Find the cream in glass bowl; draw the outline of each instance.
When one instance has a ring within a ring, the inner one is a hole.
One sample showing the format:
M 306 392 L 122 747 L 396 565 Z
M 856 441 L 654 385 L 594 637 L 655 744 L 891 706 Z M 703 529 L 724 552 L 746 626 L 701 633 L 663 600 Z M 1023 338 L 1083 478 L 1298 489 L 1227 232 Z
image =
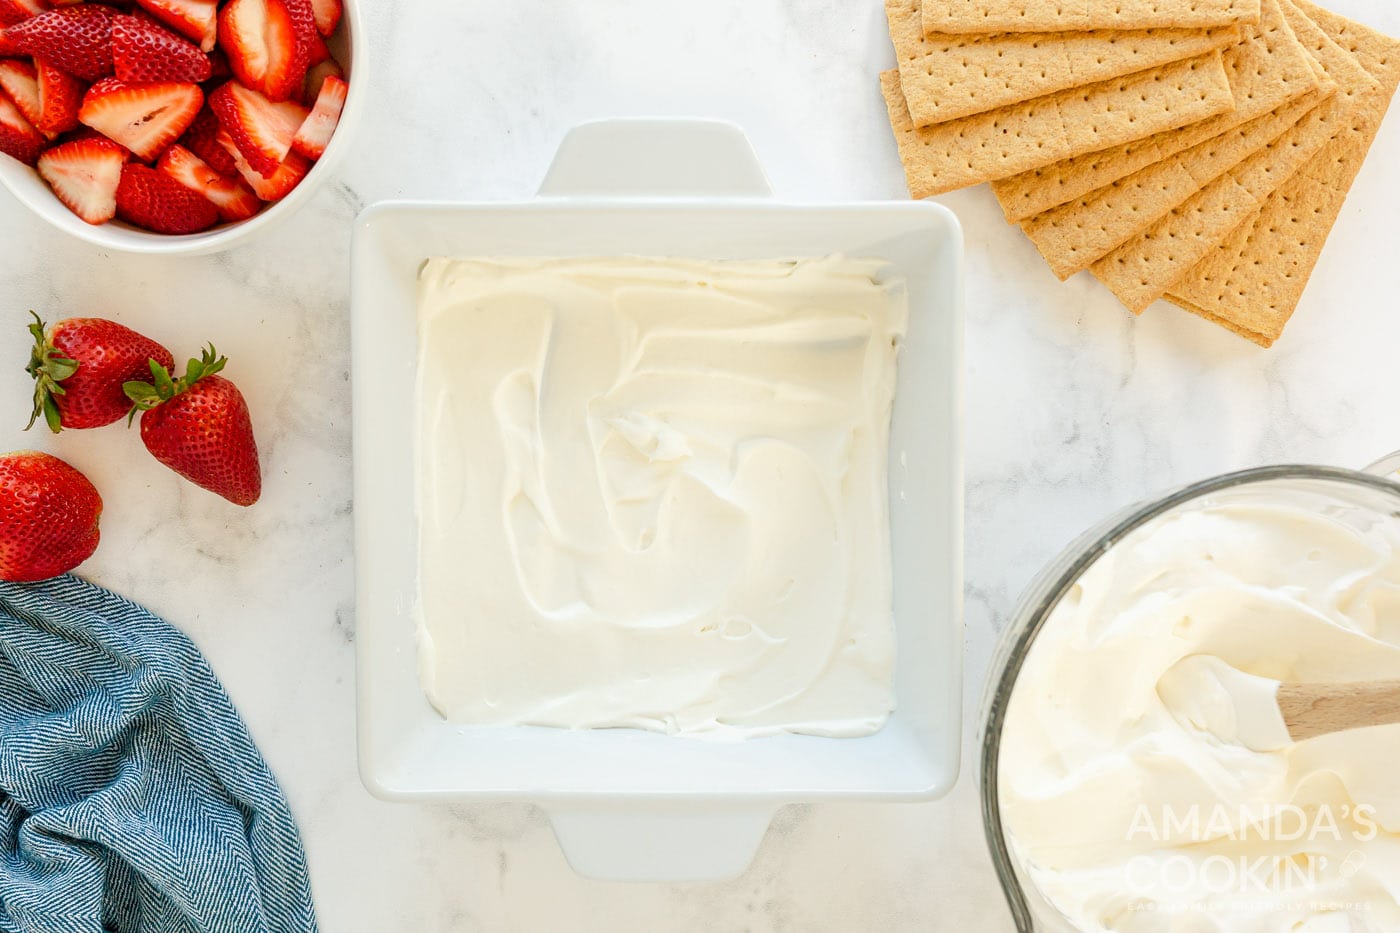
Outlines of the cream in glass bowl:
M 1115 517 L 1078 540 L 1030 587 L 1004 638 L 983 705 L 982 797 L 989 844 L 1019 930 L 1367 933 L 1400 929 L 1400 727 L 1376 725 L 1259 752 L 1199 725 L 1164 682 L 1177 664 L 1191 658 L 1268 681 L 1322 683 L 1400 679 L 1400 485 L 1364 472 L 1282 465 L 1207 480 Z

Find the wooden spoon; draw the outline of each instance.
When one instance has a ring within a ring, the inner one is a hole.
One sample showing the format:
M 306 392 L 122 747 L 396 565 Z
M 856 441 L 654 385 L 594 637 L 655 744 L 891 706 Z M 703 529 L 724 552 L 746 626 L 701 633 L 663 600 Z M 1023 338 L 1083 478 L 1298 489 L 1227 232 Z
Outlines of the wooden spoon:
M 1400 722 L 1400 681 L 1332 683 L 1285 683 L 1245 673 L 1214 656 L 1194 655 L 1181 660 L 1158 679 L 1157 691 L 1167 708 L 1183 724 L 1214 735 L 1222 741 L 1263 752 L 1279 750 L 1295 742 L 1342 731 Z
M 1371 681 L 1347 683 L 1281 683 L 1277 690 L 1277 703 L 1290 737 L 1296 742 L 1341 731 L 1400 722 L 1400 681 Z

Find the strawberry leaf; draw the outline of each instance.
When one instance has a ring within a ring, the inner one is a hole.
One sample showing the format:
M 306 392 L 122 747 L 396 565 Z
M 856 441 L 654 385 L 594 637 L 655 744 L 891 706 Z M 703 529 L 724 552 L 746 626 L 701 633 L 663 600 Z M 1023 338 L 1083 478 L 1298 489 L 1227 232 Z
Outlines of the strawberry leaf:
M 34 346 L 26 370 L 35 381 L 35 386 L 31 416 L 25 430 L 31 429 L 41 415 L 52 432 L 58 433 L 62 430 L 61 415 L 53 397 L 67 393 L 60 383 L 74 375 L 80 366 L 79 362 L 64 355 L 50 343 L 46 336 L 44 323 L 35 312 L 30 311 L 35 321 L 26 328 L 34 339 Z

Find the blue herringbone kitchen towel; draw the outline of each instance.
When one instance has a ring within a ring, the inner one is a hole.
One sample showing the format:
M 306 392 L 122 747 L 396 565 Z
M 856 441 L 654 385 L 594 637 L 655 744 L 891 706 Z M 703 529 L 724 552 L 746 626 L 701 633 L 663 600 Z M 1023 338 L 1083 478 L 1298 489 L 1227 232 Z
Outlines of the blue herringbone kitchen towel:
M 0 584 L 0 931 L 8 933 L 300 933 L 316 929 L 300 836 L 281 790 L 204 657 L 184 634 L 136 604 L 71 576 L 33 585 Z

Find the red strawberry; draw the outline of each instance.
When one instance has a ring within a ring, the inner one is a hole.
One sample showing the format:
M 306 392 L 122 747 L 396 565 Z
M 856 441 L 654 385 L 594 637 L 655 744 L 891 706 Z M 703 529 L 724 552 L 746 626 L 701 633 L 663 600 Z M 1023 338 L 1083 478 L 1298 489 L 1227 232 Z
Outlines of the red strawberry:
M 184 186 L 203 195 L 216 205 L 221 219 L 227 222 L 239 221 L 254 216 L 263 205 L 254 192 L 241 181 L 222 176 L 192 152 L 179 145 L 172 145 L 160 158 L 157 168 Z
M 0 27 L 7 27 L 23 21 L 44 12 L 48 7 L 39 0 L 0 0 Z
M 310 0 L 278 0 L 286 9 L 292 24 L 297 43 L 296 57 L 293 64 L 293 71 L 301 76 L 296 84 L 288 95 L 294 97 L 305 77 L 306 72 L 312 63 L 312 56 L 317 44 L 324 48 L 324 42 L 317 29 Z
M 294 137 L 309 114 L 308 109 L 294 102 L 274 102 L 258 92 L 244 87 L 235 82 L 229 82 L 210 94 L 210 106 L 248 163 L 258 172 L 270 176 L 287 157 Z
M 218 142 L 218 136 L 222 128 L 217 118 L 210 109 L 206 106 L 199 114 L 179 142 L 220 174 L 230 178 L 238 175 L 237 165 L 229 154 Z
M 314 66 L 331 58 L 332 54 L 324 39 L 317 30 L 312 32 L 309 43 L 308 66 Z
M 221 49 L 216 48 L 209 53 L 211 65 L 211 74 L 206 83 L 215 82 L 221 84 L 234 76 L 227 57 Z
M 305 77 L 307 62 L 290 14 L 281 0 L 230 0 L 219 13 L 219 41 L 239 82 L 275 101 L 288 100 L 301 86 Z
M 169 83 L 130 85 L 113 78 L 95 84 L 85 96 L 79 115 L 82 122 L 124 146 L 144 161 L 152 161 L 171 143 L 180 137 L 193 122 L 203 103 L 203 93 L 196 84 Z
M 312 0 L 313 11 L 318 29 L 322 35 L 328 37 L 335 33 L 343 14 L 342 0 Z
M 331 76 L 326 78 L 315 106 L 293 140 L 293 150 L 313 160 L 318 159 L 323 155 L 338 124 L 348 93 L 348 85 L 342 78 Z
M 200 45 L 201 50 L 207 53 L 214 49 L 217 36 L 217 0 L 136 0 L 140 6 L 159 20 Z
M 95 4 L 82 4 L 48 11 L 6 29 L 4 36 L 25 54 L 43 58 L 67 72 L 86 81 L 97 81 L 113 73 L 111 49 L 111 9 Z
M 158 343 L 116 322 L 92 317 L 61 320 L 46 331 L 38 315 L 28 329 L 36 341 L 27 370 L 35 380 L 34 409 L 28 428 L 42 415 L 51 430 L 94 428 L 110 424 L 128 415 L 132 406 L 123 389 L 124 383 L 146 376 L 151 359 L 167 366 L 174 365 L 171 353 Z
M 227 133 L 221 131 L 219 138 L 220 143 L 235 161 L 238 172 L 260 199 L 270 202 L 280 200 L 292 191 L 310 170 L 311 164 L 306 158 L 295 152 L 290 152 L 284 162 L 279 165 L 271 176 L 264 176 L 251 167 Z
M 344 72 L 340 65 L 331 57 L 315 64 L 308 72 L 300 98 L 303 103 L 309 106 L 314 105 L 326 78 L 332 76 L 344 78 Z
M 87 223 L 97 225 L 111 220 L 116 214 L 116 192 L 128 154 L 124 148 L 102 137 L 75 140 L 51 148 L 38 158 L 38 174 L 47 182 L 61 202 Z
M 7 37 L 7 31 L 0 27 L 0 57 L 21 57 L 27 54 L 14 42 Z
M 179 183 L 166 174 L 139 164 L 128 164 L 123 167 L 116 195 L 117 214 L 122 220 L 154 232 L 181 235 L 204 231 L 219 221 L 218 211 L 213 202 Z
M 33 451 L 22 451 L 0 456 L 0 579 L 12 582 L 32 582 L 52 578 L 72 570 L 93 554 L 100 540 L 99 523 L 103 505 L 99 492 L 81 472 L 57 457 Z
M 30 166 L 35 165 L 46 144 L 46 138 L 32 125 L 6 96 L 0 94 L 0 152 L 7 154 Z
M 190 481 L 239 505 L 249 506 L 258 501 L 261 491 L 261 474 L 256 444 L 246 401 L 233 382 L 219 375 L 227 361 L 210 346 L 199 360 L 190 359 L 185 377 L 173 380 L 166 368 L 154 363 L 150 366 L 153 383 L 131 382 L 126 385 L 127 395 L 142 413 L 140 430 L 143 442 L 155 458 Z
M 87 88 L 83 82 L 41 59 L 35 59 L 37 74 L 41 115 L 35 126 L 50 137 L 70 131 L 81 125 L 78 116 L 80 107 Z
M 35 66 L 31 63 L 12 59 L 2 59 L 0 63 L 0 88 L 10 99 L 30 124 L 37 124 L 40 119 L 41 111 L 38 82 Z
M 121 81 L 133 83 L 182 82 L 198 83 L 207 79 L 212 72 L 211 61 L 201 50 L 184 39 L 144 19 L 133 16 L 119 15 L 112 18 L 112 52 L 116 77 Z

